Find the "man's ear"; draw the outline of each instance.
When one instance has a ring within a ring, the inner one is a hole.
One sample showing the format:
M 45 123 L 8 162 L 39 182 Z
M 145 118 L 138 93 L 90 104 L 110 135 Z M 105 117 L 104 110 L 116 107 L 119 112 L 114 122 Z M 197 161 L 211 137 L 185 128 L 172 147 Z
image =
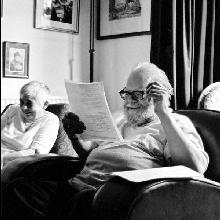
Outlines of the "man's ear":
M 44 103 L 44 107 L 42 108 L 46 109 L 48 107 L 49 103 L 50 102 L 46 101 Z

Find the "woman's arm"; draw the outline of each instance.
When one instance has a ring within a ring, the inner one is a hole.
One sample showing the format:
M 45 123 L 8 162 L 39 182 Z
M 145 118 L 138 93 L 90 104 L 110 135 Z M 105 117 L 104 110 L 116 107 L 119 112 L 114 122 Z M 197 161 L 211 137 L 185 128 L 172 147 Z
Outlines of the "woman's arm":
M 4 165 L 9 162 L 17 158 L 25 156 L 34 155 L 35 153 L 35 149 L 27 149 L 25 150 L 15 151 L 3 153 L 2 154 L 3 165 Z
M 48 113 L 47 117 L 43 119 L 43 120 L 39 129 L 34 137 L 32 142 L 30 148 L 35 149 L 35 152 L 39 154 L 45 154 L 49 153 L 55 142 L 57 137 L 59 126 L 59 120 L 57 116 L 51 113 Z
M 8 104 L 2 112 L 1 115 L 1 130 L 5 127 L 8 122 L 8 118 L 11 117 L 8 115 L 13 114 L 13 108 L 14 110 L 13 106 L 12 108 L 13 104 L 9 104 L 9 106 Z

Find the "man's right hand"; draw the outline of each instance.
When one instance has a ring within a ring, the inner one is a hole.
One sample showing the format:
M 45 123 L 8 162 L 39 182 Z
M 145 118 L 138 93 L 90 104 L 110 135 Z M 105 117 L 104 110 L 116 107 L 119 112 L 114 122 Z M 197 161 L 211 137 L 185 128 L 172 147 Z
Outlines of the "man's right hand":
M 83 133 L 84 130 L 86 130 L 86 128 L 83 122 L 81 121 L 80 121 L 79 117 L 75 114 L 71 112 L 67 112 L 66 114 L 65 112 L 64 118 L 62 120 L 63 125 L 64 129 L 68 136 L 71 135 L 71 136 L 75 134 L 79 134 Z
M 83 141 L 78 134 L 81 134 L 86 128 L 84 124 L 79 118 L 77 115 L 71 112 L 67 112 L 64 116 L 63 121 L 62 119 L 64 129 L 68 136 L 71 141 L 72 141 L 74 148 L 81 159 L 85 160 L 90 152 L 99 145 L 95 142 L 89 141 Z

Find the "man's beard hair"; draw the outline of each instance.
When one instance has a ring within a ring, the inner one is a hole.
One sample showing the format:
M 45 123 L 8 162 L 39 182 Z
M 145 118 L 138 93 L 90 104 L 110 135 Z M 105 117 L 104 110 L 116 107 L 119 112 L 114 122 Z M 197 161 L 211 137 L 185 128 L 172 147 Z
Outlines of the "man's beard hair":
M 151 107 L 147 108 L 145 106 L 141 106 L 141 108 L 129 112 L 125 106 L 124 111 L 124 112 L 128 122 L 131 126 L 135 126 L 134 127 L 146 122 L 146 123 L 151 121 L 153 120 L 155 116 L 154 112 Z

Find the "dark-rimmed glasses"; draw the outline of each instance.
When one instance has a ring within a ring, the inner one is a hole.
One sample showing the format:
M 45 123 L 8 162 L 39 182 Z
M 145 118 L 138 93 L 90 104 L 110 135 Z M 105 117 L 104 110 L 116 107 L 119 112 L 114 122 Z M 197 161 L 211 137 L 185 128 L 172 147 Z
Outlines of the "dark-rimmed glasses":
M 136 90 L 138 91 L 125 91 L 124 89 L 126 88 L 122 89 L 120 92 L 119 90 L 120 97 L 124 100 L 130 96 L 131 96 L 132 99 L 136 101 L 139 101 L 143 99 L 145 94 L 146 94 L 146 91 L 140 90 L 141 91 Z

